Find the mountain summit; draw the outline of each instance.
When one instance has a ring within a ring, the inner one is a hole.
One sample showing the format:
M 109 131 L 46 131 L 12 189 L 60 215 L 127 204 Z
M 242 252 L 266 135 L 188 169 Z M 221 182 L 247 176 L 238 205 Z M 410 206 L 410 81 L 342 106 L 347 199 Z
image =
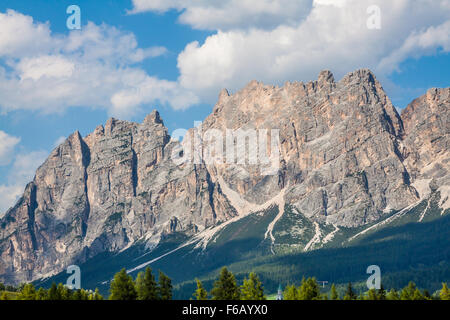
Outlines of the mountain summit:
M 178 163 L 172 158 L 180 144 L 170 137 L 158 112 L 154 110 L 141 124 L 112 119 L 85 137 L 76 132 L 54 150 L 38 170 L 33 181 L 28 184 L 22 197 L 0 220 L 0 280 L 9 283 L 31 281 L 55 275 L 71 264 L 81 264 L 104 252 L 119 252 L 142 242 L 150 252 L 172 234 L 184 234 L 185 244 L 205 249 L 226 226 L 251 214 L 278 207 L 277 213 L 271 217 L 261 236 L 270 243 L 272 255 L 283 232 L 276 232 L 288 206 L 294 222 L 281 231 L 292 236 L 295 232 L 296 221 L 308 221 L 311 226 L 304 234 L 313 234 L 301 244 L 301 249 L 307 251 L 331 240 L 341 228 L 360 228 L 392 216 L 435 195 L 441 215 L 448 214 L 450 206 L 449 144 L 450 120 L 450 88 L 429 90 L 425 95 L 416 99 L 399 115 L 372 72 L 365 69 L 349 73 L 337 83 L 331 71 L 322 71 L 315 82 L 288 82 L 280 88 L 253 81 L 233 95 L 223 89 L 212 112 L 198 128 L 191 129 L 188 135 L 204 137 L 205 132 L 247 131 L 279 130 L 278 142 L 275 146 L 280 157 L 276 173 L 261 175 L 261 164 L 248 161 L 209 163 L 203 160 Z

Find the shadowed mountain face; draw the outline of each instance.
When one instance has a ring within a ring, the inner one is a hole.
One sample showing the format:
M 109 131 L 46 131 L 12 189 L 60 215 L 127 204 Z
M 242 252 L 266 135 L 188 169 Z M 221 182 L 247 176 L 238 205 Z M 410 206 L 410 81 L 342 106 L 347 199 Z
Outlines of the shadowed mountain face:
M 354 230 L 347 235 L 358 236 L 357 230 L 372 227 L 408 210 L 433 198 L 433 212 L 439 216 L 447 213 L 450 207 L 449 142 L 450 121 L 449 117 L 450 89 L 431 89 L 423 96 L 415 100 L 399 115 L 373 74 L 367 70 L 357 70 L 337 82 L 329 71 L 321 72 L 317 81 L 305 83 L 287 83 L 281 88 L 266 85 L 253 81 L 240 91 L 232 95 L 223 90 L 213 111 L 200 126 L 189 131 L 188 137 L 203 139 L 205 145 L 211 144 L 204 135 L 214 129 L 220 132 L 257 129 L 256 133 L 278 131 L 278 143 L 267 148 L 280 154 L 276 170 L 267 176 L 261 163 L 240 163 L 239 159 L 230 163 L 211 163 L 203 160 L 180 163 L 174 160 L 174 154 L 181 155 L 178 142 L 171 139 L 157 111 L 152 112 L 141 124 L 112 119 L 84 138 L 77 131 L 52 152 L 25 190 L 23 197 L 0 219 L 0 281 L 16 283 L 49 277 L 63 271 L 68 265 L 85 263 L 100 254 L 124 251 L 138 244 L 148 252 L 157 252 L 164 240 L 176 235 L 183 235 L 176 249 L 192 247 L 201 251 L 213 247 L 228 232 L 231 240 L 239 238 L 242 233 L 258 233 L 267 244 L 267 254 L 276 254 L 279 240 L 289 238 L 284 244 L 300 246 L 300 250 L 308 251 L 330 242 L 342 229 Z M 253 222 L 246 224 L 246 228 L 232 227 L 259 212 L 266 212 L 264 224 Z M 421 222 L 427 213 L 426 207 L 418 217 Z M 249 137 L 249 152 L 256 152 Z M 181 143 L 186 147 L 188 138 Z

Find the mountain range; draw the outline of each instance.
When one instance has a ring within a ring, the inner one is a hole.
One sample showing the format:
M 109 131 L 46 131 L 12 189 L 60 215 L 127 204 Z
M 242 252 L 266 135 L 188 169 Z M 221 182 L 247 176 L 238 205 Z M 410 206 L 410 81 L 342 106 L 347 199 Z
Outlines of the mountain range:
M 362 69 L 349 73 L 337 82 L 330 71 L 321 71 L 317 80 L 308 82 L 287 82 L 280 87 L 252 81 L 234 95 L 223 89 L 212 112 L 200 125 L 188 130 L 182 142 L 170 136 L 158 112 L 153 110 L 141 124 L 112 118 L 84 138 L 77 130 L 52 151 L 18 201 L 0 220 L 0 281 L 13 284 L 64 277 L 65 269 L 72 264 L 80 265 L 85 283 L 92 287 L 106 285 L 114 273 L 125 266 L 131 274 L 149 265 L 166 270 L 179 284 L 197 277 L 206 277 L 222 265 L 234 265 L 236 269 L 289 266 L 310 265 L 321 275 L 343 279 L 350 261 L 369 262 L 370 253 L 394 272 L 420 264 L 428 268 L 445 267 L 444 277 L 448 277 L 449 246 L 450 178 L 449 170 L 450 88 L 433 88 L 412 102 L 399 114 L 370 69 Z M 267 173 L 267 164 L 239 158 L 239 146 L 231 161 L 205 161 L 205 149 L 198 151 L 189 143 L 196 140 L 211 145 L 204 133 L 248 132 L 241 146 L 250 153 L 258 152 L 251 133 L 256 133 L 276 158 L 276 168 Z M 281 273 L 268 271 L 261 276 L 274 286 L 281 281 L 291 281 L 296 271 Z M 322 272 L 316 268 L 317 261 L 333 261 L 337 256 L 342 258 L 341 271 Z M 187 161 L 176 162 L 173 155 L 193 157 Z M 358 244 L 366 250 L 348 251 Z M 265 141 L 271 131 L 278 134 Z

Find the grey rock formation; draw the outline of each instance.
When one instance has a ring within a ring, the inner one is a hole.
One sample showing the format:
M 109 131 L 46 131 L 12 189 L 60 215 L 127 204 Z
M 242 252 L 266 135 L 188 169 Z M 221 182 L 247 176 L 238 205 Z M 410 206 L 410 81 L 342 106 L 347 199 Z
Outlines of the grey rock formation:
M 348 74 L 337 84 L 329 71 L 320 72 L 318 81 L 303 83 L 287 83 L 281 88 L 266 86 L 255 81 L 250 82 L 244 89 L 229 97 L 222 95 L 212 114 L 205 121 L 204 128 L 260 128 L 279 128 L 282 159 L 282 166 L 278 175 L 270 177 L 252 174 L 238 178 L 237 169 L 232 166 L 212 169 L 213 175 L 219 174 L 238 192 L 249 201 L 263 203 L 286 187 L 286 200 L 307 216 L 334 224 L 348 226 L 358 226 L 377 219 L 387 211 L 400 209 L 417 200 L 416 192 L 411 186 L 399 147 L 404 132 L 401 119 L 379 83 L 369 70 L 361 70 Z
M 220 187 L 212 182 L 208 172 L 203 165 L 176 166 L 170 159 L 173 144 L 158 114 L 155 110 L 140 124 L 110 119 L 105 127 L 100 126 L 91 134 L 83 139 L 77 131 L 52 152 L 47 160 L 37 171 L 35 179 L 27 187 L 23 196 L 15 206 L 7 212 L 0 225 L 0 252 L 1 256 L 0 273 L 5 281 L 14 283 L 49 276 L 73 263 L 81 263 L 101 252 L 119 250 L 143 238 L 150 247 L 156 245 L 165 234 L 181 230 L 189 234 L 228 219 L 234 212 L 220 192 Z
M 15 206 L 0 220 L 0 281 L 16 283 L 54 275 L 72 263 L 81 263 L 104 251 L 119 251 L 143 239 L 150 249 L 169 233 L 180 232 L 192 236 L 237 216 L 242 212 L 277 199 L 278 203 L 290 204 L 311 220 L 338 226 L 355 227 L 380 219 L 393 210 L 399 210 L 419 201 L 431 188 L 440 189 L 443 209 L 449 205 L 449 89 L 432 89 L 409 105 L 400 117 L 380 84 L 369 70 L 358 70 L 347 75 L 337 83 L 330 71 L 321 71 L 317 81 L 287 83 L 282 87 L 267 86 L 254 80 L 234 95 L 223 89 L 212 112 L 203 123 L 201 129 L 192 129 L 189 134 L 202 136 L 208 129 L 216 129 L 225 133 L 226 129 L 279 129 L 279 171 L 272 175 L 261 174 L 261 164 L 186 162 L 178 165 L 173 159 L 180 145 L 170 138 L 157 111 L 153 111 L 141 124 L 111 119 L 84 138 L 77 131 L 52 152 Z M 245 203 L 240 209 L 236 203 Z
M 408 107 L 403 110 L 402 115 L 405 131 L 405 137 L 403 138 L 405 163 L 413 181 L 433 180 L 435 186 L 450 186 L 449 166 L 450 156 L 449 152 L 450 148 L 450 88 L 440 89 L 432 88 L 424 95 L 414 100 Z

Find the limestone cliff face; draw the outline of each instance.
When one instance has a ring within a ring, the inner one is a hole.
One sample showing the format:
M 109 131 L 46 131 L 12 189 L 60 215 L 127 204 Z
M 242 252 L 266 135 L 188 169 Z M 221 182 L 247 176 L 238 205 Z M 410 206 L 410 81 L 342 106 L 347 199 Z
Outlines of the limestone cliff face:
M 228 165 L 213 169 L 213 176 L 220 175 L 238 192 L 251 202 L 263 203 L 286 187 L 285 200 L 307 216 L 338 225 L 357 226 L 377 219 L 389 210 L 398 210 L 417 200 L 416 191 L 411 187 L 409 174 L 403 163 L 403 158 L 400 147 L 404 131 L 402 121 L 380 84 L 369 70 L 360 70 L 346 75 L 340 82 L 335 82 L 332 74 L 328 71 L 321 72 L 317 81 L 306 83 L 287 83 L 281 88 L 264 85 L 255 81 L 250 82 L 244 89 L 231 96 L 222 93 L 213 113 L 205 121 L 203 128 L 255 128 L 280 129 L 281 168 L 276 176 L 263 176 L 240 170 L 238 166 Z
M 101 252 L 119 250 L 141 239 L 146 240 L 149 247 L 156 245 L 165 234 L 181 231 L 191 234 L 229 218 L 234 212 L 220 191 L 220 187 L 211 181 L 208 171 L 201 165 L 176 166 L 170 159 L 173 144 L 157 112 L 153 112 L 140 124 L 110 119 L 104 127 L 100 126 L 91 134 L 83 139 L 77 131 L 52 152 L 44 164 L 37 170 L 35 179 L 27 187 L 24 194 L 15 207 L 9 210 L 1 221 L 0 230 L 1 277 L 8 282 L 26 281 L 51 275 L 72 263 L 81 263 Z
M 426 94 L 416 99 L 402 111 L 402 117 L 405 129 L 404 148 L 405 158 L 405 164 L 419 193 L 425 194 L 430 191 L 430 187 L 440 189 L 442 198 L 445 193 L 448 197 L 449 192 L 450 180 L 449 166 L 450 160 L 450 88 L 440 89 L 432 88 Z
M 151 248 L 169 233 L 178 232 L 193 235 L 239 215 L 243 211 L 283 197 L 281 203 L 290 204 L 310 219 L 339 226 L 356 227 L 381 218 L 393 210 L 399 210 L 418 201 L 433 189 L 440 189 L 443 208 L 449 205 L 449 89 L 430 89 L 427 94 L 413 101 L 399 116 L 380 84 L 369 70 L 359 70 L 348 74 L 337 83 L 329 71 L 321 72 L 317 81 L 288 83 L 281 87 L 275 87 L 252 81 L 246 87 L 232 95 L 223 89 L 211 115 L 206 118 L 200 129 L 190 130 L 195 134 L 204 133 L 211 128 L 224 133 L 228 129 L 279 129 L 279 169 L 272 175 L 261 174 L 262 164 L 186 162 L 178 165 L 172 158 L 179 144 L 170 138 L 157 111 L 153 111 L 141 124 L 111 119 L 84 138 L 77 131 L 52 152 L 44 164 L 37 170 L 35 178 L 26 188 L 23 196 L 0 221 L 0 280 L 11 283 L 33 280 L 58 273 L 70 264 L 83 262 L 102 252 L 121 250 L 141 240 Z M 238 209 L 236 203 L 246 203 Z

